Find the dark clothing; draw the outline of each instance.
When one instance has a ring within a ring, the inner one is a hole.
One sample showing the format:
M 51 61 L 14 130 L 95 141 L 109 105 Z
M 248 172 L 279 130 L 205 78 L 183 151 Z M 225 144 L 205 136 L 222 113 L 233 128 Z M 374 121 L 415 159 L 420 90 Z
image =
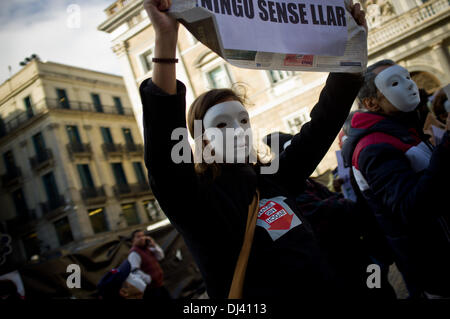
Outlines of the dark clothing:
M 450 248 L 449 211 L 446 199 L 448 195 L 448 184 L 450 180 L 450 132 L 446 133 L 441 144 L 434 148 L 428 141 L 423 132 L 416 130 L 409 114 L 402 114 L 398 118 L 367 112 L 355 114 L 343 150 L 344 159 L 347 165 L 352 167 L 355 179 L 391 246 L 395 255 L 395 261 L 413 297 L 419 295 L 424 291 L 435 295 L 450 296 Z
M 172 131 L 176 128 L 186 128 L 185 113 L 185 87 L 181 82 L 177 82 L 177 95 L 166 95 L 149 80 L 143 82 L 140 89 L 143 104 L 145 151 L 145 161 L 153 193 L 171 222 L 183 236 L 195 259 L 205 280 L 209 297 L 226 299 L 244 236 L 249 205 L 258 187 L 261 195 L 260 209 L 244 285 L 244 297 L 273 296 L 336 297 L 338 290 L 344 298 L 355 292 L 345 285 L 345 278 L 339 278 L 321 253 L 314 231 L 297 207 L 295 197 L 304 190 L 305 182 L 328 150 L 345 120 L 362 82 L 362 77 L 349 74 L 330 74 L 319 100 L 311 113 L 311 121 L 303 126 L 300 133 L 295 135 L 290 146 L 280 154 L 278 172 L 271 175 L 261 174 L 260 167 L 247 164 L 221 164 L 221 175 L 212 181 L 204 180 L 196 174 L 191 154 L 191 162 L 175 164 L 171 157 L 172 148 L 180 141 L 171 140 Z
M 297 204 L 304 217 L 310 222 L 317 237 L 320 248 L 329 262 L 339 275 L 346 279 L 346 284 L 351 285 L 370 298 L 376 298 L 395 299 L 395 293 L 387 278 L 387 274 L 383 272 L 381 288 L 367 290 L 366 280 L 368 276 L 367 269 L 368 264 L 377 264 L 386 271 L 393 262 L 392 253 L 376 221 L 368 208 L 356 202 L 345 199 L 341 193 L 332 192 L 326 187 L 311 179 L 307 179 L 305 191 L 296 198 Z
M 146 300 L 165 299 L 172 299 L 172 298 L 169 292 L 166 287 L 162 286 L 160 287 L 156 287 L 152 288 L 150 284 L 149 286 L 147 286 L 144 292 L 143 299 Z
M 138 253 L 141 258 L 141 263 L 140 270 L 149 275 L 152 280 L 149 287 L 151 288 L 155 288 L 163 286 L 163 271 L 157 259 L 151 251 L 147 248 L 143 249 L 137 246 L 133 246 L 129 252 L 134 252 Z

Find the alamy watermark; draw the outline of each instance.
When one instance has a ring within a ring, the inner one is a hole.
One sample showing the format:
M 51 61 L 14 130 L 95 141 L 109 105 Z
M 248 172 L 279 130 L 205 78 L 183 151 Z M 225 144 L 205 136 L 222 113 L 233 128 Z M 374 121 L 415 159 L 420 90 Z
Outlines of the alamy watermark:
M 81 7 L 77 4 L 71 4 L 67 7 L 66 11 L 68 14 L 67 21 L 66 19 L 66 24 L 69 29 L 77 29 L 81 28 Z
M 71 264 L 67 266 L 66 272 L 71 273 L 68 277 L 66 281 L 66 284 L 69 289 L 77 288 L 81 288 L 81 269 L 79 265 L 75 264 Z
M 255 147 L 253 140 L 254 135 L 251 128 L 245 130 L 240 127 L 234 128 L 206 128 L 203 132 L 203 127 L 201 119 L 194 121 L 194 151 L 192 156 L 187 129 L 182 127 L 173 130 L 171 136 L 171 140 L 179 142 L 172 147 L 171 154 L 171 159 L 175 164 L 186 163 L 204 163 L 208 164 L 217 163 L 250 163 L 254 164 L 261 160 L 261 155 L 258 155 L 258 151 Z M 271 149 L 274 150 L 272 156 L 268 156 L 268 154 L 261 153 L 270 158 L 261 168 L 261 174 L 274 174 L 278 171 L 279 165 L 279 157 L 273 155 L 278 153 L 279 145 L 279 140 L 277 134 L 271 140 Z

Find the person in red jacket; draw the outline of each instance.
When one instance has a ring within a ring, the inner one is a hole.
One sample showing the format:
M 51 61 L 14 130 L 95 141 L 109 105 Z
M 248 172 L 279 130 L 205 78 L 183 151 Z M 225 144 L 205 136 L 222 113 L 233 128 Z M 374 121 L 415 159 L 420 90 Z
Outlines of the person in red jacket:
M 144 231 L 140 230 L 134 230 L 131 236 L 132 246 L 128 257 L 131 267 L 131 273 L 132 273 L 140 277 L 147 285 L 147 286 L 144 292 L 144 299 L 161 298 L 171 298 L 170 294 L 164 286 L 163 276 L 163 271 L 159 263 L 164 257 L 164 253 L 160 246 L 149 236 L 145 235 Z

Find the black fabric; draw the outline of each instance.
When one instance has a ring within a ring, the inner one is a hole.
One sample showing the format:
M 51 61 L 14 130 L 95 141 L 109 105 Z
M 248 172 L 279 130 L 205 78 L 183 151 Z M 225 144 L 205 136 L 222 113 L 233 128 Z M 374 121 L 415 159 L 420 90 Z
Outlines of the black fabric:
M 445 199 L 448 194 L 448 182 L 450 178 L 450 132 L 444 135 L 443 142 L 434 149 L 429 164 L 427 168 L 419 172 L 415 172 L 412 168 L 410 162 L 403 151 L 387 143 L 369 145 L 362 150 L 357 161 L 360 171 L 370 187 L 363 194 L 392 248 L 395 256 L 395 261 L 405 280 L 412 295 L 416 296 L 421 294 L 424 290 L 432 294 L 450 296 L 450 245 L 449 210 Z M 400 117 L 387 117 L 369 128 L 352 127 L 349 132 L 348 138 L 343 148 L 344 159 L 347 164 L 351 166 L 353 151 L 360 140 L 369 134 L 375 132 L 382 132 L 399 139 L 405 143 L 411 143 L 416 138 L 412 134 L 415 128 L 416 122 L 408 121 L 408 117 L 404 115 Z M 419 132 L 419 136 L 425 141 L 426 136 Z M 370 113 L 363 113 L 362 116 L 370 116 Z
M 183 236 L 201 271 L 206 283 L 209 296 L 213 298 L 225 298 L 228 293 L 234 269 L 243 239 L 249 205 L 258 186 L 263 200 L 282 196 L 281 205 L 294 213 L 301 223 L 274 241 L 265 228 L 257 226 L 244 284 L 244 297 L 290 296 L 317 297 L 337 296 L 346 297 L 358 297 L 358 293 L 345 285 L 345 279 L 338 277 L 321 252 L 312 227 L 297 208 L 295 199 L 304 189 L 305 182 L 328 150 L 348 115 L 349 110 L 362 83 L 362 77 L 348 74 L 330 74 L 319 100 L 311 113 L 311 121 L 304 125 L 300 133 L 294 136 L 290 147 L 280 154 L 280 167 L 275 175 L 260 175 L 260 167 L 247 165 L 222 165 L 222 173 L 216 180 L 209 182 L 200 179 L 195 172 L 193 162 L 176 164 L 171 160 L 171 149 L 180 142 L 171 140 L 172 131 L 176 128 L 186 128 L 185 115 L 185 86 L 177 81 L 177 95 L 167 95 L 154 85 L 149 78 L 141 84 L 140 90 L 143 106 L 144 121 L 145 159 L 153 192 L 165 213 Z

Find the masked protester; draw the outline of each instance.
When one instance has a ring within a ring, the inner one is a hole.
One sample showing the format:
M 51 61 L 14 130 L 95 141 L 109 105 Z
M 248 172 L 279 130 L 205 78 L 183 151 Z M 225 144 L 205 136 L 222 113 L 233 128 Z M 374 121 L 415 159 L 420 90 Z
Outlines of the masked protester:
M 434 147 L 428 141 L 428 137 L 416 127 L 413 115 L 420 101 L 419 91 L 406 69 L 389 60 L 382 60 L 369 67 L 365 76 L 365 82 L 358 95 L 366 110 L 355 114 L 352 119 L 347 139 L 343 146 L 343 154 L 346 165 L 351 166 L 354 177 L 361 192 L 366 200 L 390 244 L 395 256 L 395 261 L 404 278 L 411 297 L 427 296 L 432 297 L 450 297 L 450 252 L 449 211 L 442 199 L 448 196 L 448 182 L 450 178 L 450 138 L 448 127 L 441 144 Z
M 291 144 L 279 158 L 279 169 L 273 174 L 262 174 L 262 168 L 259 162 L 254 163 L 249 159 L 254 153 L 249 135 L 243 133 L 251 130 L 248 112 L 243 105 L 243 99 L 230 89 L 219 89 L 208 91 L 197 98 L 191 106 L 186 124 L 185 107 L 186 88 L 182 82 L 176 80 L 175 63 L 178 23 L 164 12 L 170 7 L 170 1 L 148 0 L 143 2 L 156 31 L 154 76 L 141 84 L 140 91 L 143 107 L 146 164 L 153 193 L 171 222 L 182 235 L 198 265 L 206 284 L 208 295 L 212 298 L 227 298 L 234 276 L 245 275 L 241 297 L 280 297 L 284 296 L 312 298 L 343 297 L 359 297 L 360 293 L 347 288 L 346 284 L 328 266 L 322 255 L 311 225 L 302 216 L 295 204 L 296 196 L 303 191 L 305 182 L 328 150 L 346 118 L 362 82 L 361 74 L 330 74 L 319 100 L 311 113 L 311 121 L 303 126 L 302 131 L 293 138 Z M 172 134 L 179 127 L 187 134 L 187 127 L 201 151 L 201 163 L 194 164 L 190 147 L 188 160 L 176 163 L 173 157 L 180 142 L 172 139 Z M 247 266 L 241 271 L 235 272 L 247 228 L 255 225 Z M 352 7 L 352 14 L 360 24 L 365 24 L 364 14 L 358 4 Z M 249 212 L 254 205 L 257 211 L 255 224 L 247 224 Z M 201 123 L 200 129 L 195 125 L 196 121 Z

